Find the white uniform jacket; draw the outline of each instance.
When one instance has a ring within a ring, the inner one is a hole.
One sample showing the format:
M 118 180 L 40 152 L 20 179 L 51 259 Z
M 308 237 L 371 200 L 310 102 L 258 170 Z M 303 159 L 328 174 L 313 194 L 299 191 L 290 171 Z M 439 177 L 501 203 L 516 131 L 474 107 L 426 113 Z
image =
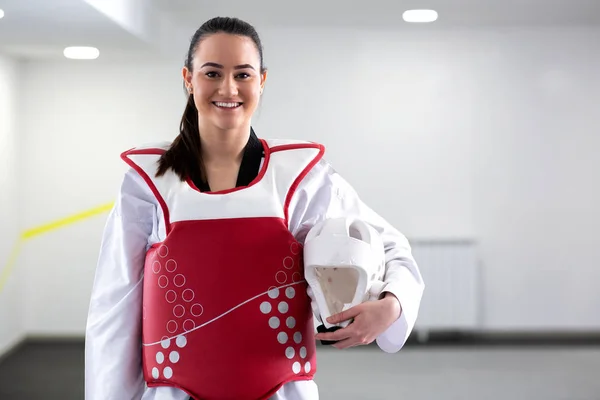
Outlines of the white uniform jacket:
M 130 169 L 125 175 L 113 210 L 109 214 L 102 241 L 92 293 L 86 330 L 85 369 L 85 400 L 186 400 L 190 397 L 180 389 L 164 387 L 147 388 L 143 379 L 141 364 L 141 338 L 143 270 L 146 251 L 152 244 L 165 240 L 165 229 L 162 209 L 148 186 L 134 169 Z M 289 229 L 301 244 L 311 227 L 326 218 L 350 215 L 366 220 L 383 235 L 386 253 L 385 291 L 393 293 L 400 301 L 402 308 L 401 316 L 389 329 L 377 338 L 377 344 L 384 352 L 395 353 L 403 347 L 415 324 L 424 288 L 424 284 L 406 237 L 361 201 L 354 189 L 325 161 L 321 159 L 299 185 L 290 205 Z M 319 398 L 316 384 L 312 380 L 286 383 L 271 400 L 315 400 Z

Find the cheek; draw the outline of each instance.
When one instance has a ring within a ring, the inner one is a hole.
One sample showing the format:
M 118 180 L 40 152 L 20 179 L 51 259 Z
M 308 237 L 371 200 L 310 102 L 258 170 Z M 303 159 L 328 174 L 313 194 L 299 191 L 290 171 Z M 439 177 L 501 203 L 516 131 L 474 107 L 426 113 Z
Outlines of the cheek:
M 196 97 L 200 99 L 200 98 L 209 96 L 213 94 L 215 89 L 214 84 L 205 80 L 196 80 L 194 83 L 194 91 L 196 95 Z
M 258 85 L 253 85 L 251 86 L 250 86 L 245 89 L 247 101 L 249 101 L 255 104 L 259 102 L 261 94 L 260 91 L 260 86 Z

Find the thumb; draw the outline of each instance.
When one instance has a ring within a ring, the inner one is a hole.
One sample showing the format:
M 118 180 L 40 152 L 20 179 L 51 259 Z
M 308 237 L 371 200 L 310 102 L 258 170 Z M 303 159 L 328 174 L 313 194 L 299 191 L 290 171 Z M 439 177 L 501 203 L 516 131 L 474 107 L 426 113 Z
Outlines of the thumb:
M 327 322 L 333 324 L 337 324 L 354 318 L 360 314 L 361 310 L 360 304 L 349 309 L 343 311 L 337 314 L 335 314 L 327 318 Z

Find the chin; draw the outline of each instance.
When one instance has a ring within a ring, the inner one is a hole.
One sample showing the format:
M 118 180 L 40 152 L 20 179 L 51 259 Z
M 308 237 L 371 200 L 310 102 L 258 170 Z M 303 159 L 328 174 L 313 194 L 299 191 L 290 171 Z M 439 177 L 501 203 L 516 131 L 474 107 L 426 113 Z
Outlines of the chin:
M 244 118 L 217 118 L 213 121 L 215 126 L 222 130 L 230 130 L 237 129 L 244 126 L 248 121 Z

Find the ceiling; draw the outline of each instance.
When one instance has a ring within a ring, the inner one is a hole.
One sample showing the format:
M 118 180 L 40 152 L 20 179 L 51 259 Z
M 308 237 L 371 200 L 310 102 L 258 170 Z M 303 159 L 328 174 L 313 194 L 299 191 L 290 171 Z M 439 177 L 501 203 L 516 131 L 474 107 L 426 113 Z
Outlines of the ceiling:
M 439 19 L 433 24 L 427 25 L 427 29 L 472 28 L 490 28 L 524 26 L 600 26 L 600 0 L 368 0 L 350 6 L 349 0 L 306 0 L 290 2 L 273 0 L 253 2 L 237 0 L 222 1 L 190 0 L 0 0 L 0 9 L 5 10 L 5 17 L 0 20 L 0 52 L 17 58 L 34 59 L 62 59 L 62 48 L 73 45 L 91 45 L 100 48 L 102 60 L 110 60 L 175 54 L 180 57 L 192 33 L 204 20 L 217 15 L 236 16 L 247 20 L 261 30 L 273 27 L 313 27 L 363 29 L 422 29 L 422 27 L 403 23 L 401 16 L 404 10 L 414 8 L 432 8 L 438 11 Z
M 372 0 L 357 2 L 352 5 L 349 0 L 299 0 L 291 2 L 273 0 L 257 2 L 235 0 L 223 1 L 161 0 L 150 0 L 154 7 L 188 23 L 197 24 L 201 21 L 216 15 L 233 14 L 260 26 L 295 26 L 316 25 L 328 27 L 406 27 L 402 20 L 402 12 L 408 9 L 434 8 L 439 14 L 438 26 L 450 27 L 459 26 L 497 26 L 565 24 L 569 25 L 600 24 L 600 0 Z

